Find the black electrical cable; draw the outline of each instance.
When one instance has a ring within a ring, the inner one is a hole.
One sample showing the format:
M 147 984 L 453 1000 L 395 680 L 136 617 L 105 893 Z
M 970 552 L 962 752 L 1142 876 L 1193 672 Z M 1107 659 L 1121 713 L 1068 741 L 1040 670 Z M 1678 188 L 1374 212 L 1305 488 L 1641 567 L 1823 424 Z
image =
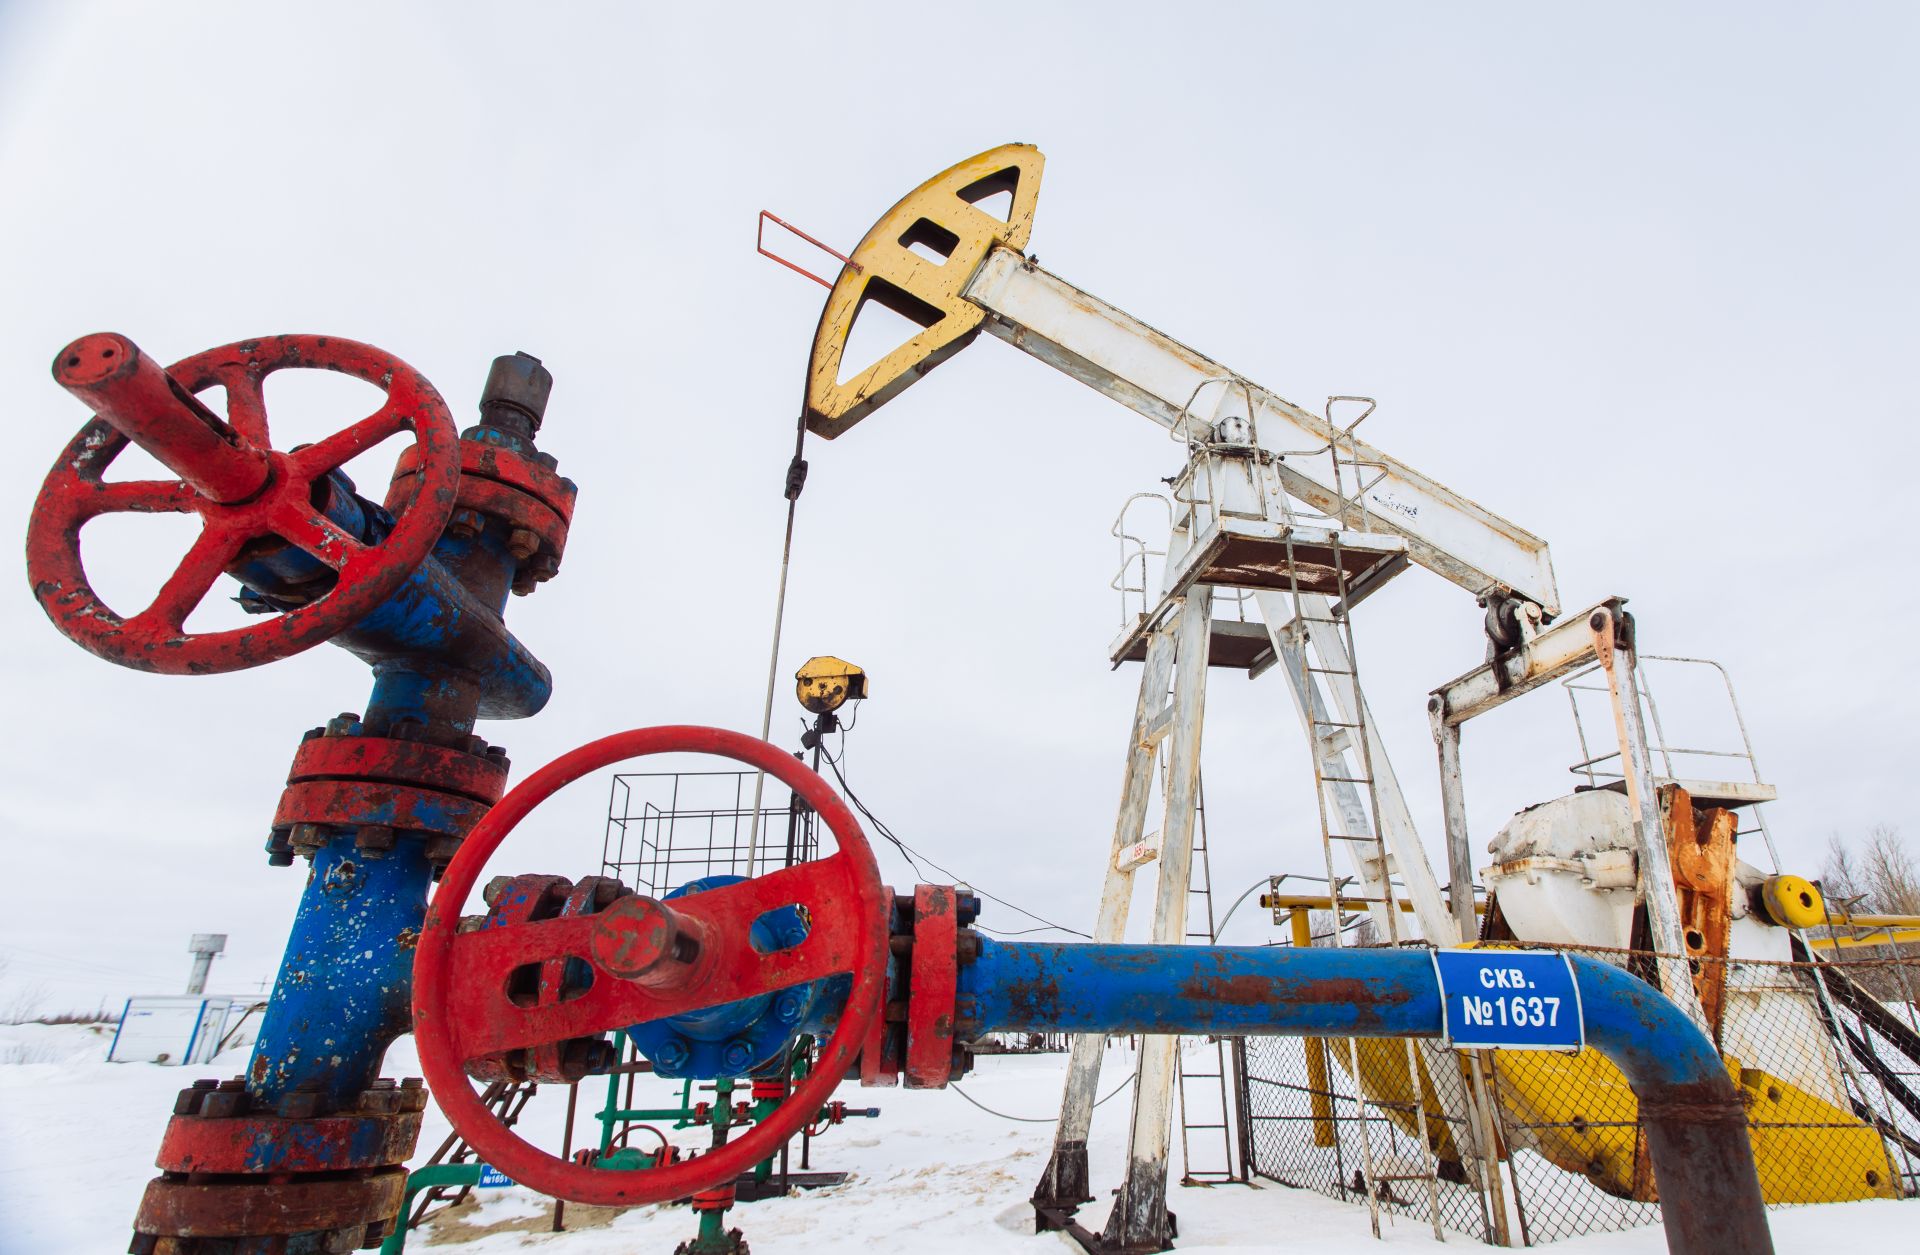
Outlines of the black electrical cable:
M 1035 921 L 1048 929 L 1091 940 L 1091 935 L 1083 931 L 1063 926 L 980 889 L 978 885 L 942 866 L 927 856 L 911 849 L 863 803 L 850 787 L 837 761 L 823 757 L 833 771 L 843 793 L 854 806 L 874 827 L 877 832 L 898 850 L 917 876 L 926 877 L 920 865 L 922 861 L 954 882 L 966 884 L 972 892 L 997 904 Z
M 956 1084 L 949 1084 L 946 1088 L 950 1089 L 971 1104 L 984 1111 L 997 1117 L 1015 1122 L 1054 1124 L 1058 1122 L 1058 1117 L 1035 1118 L 1014 1116 L 989 1107 L 970 1096 Z M 1135 1074 L 1131 1073 L 1104 1097 L 1098 1099 L 1093 1105 L 1096 1108 L 1111 1099 L 1132 1083 Z

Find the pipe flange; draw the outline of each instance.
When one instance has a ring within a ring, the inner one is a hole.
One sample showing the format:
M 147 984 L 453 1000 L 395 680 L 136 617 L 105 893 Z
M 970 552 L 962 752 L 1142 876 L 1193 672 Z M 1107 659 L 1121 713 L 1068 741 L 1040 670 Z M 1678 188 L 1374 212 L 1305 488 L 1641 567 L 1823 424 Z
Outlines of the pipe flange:
M 556 575 L 564 551 L 578 486 L 556 472 L 557 461 L 547 454 L 525 452 L 487 439 L 488 429 L 475 427 L 464 434 L 460 444 L 460 468 L 455 511 L 447 530 L 457 537 L 477 535 L 489 522 L 502 529 L 504 542 L 518 564 L 512 590 L 523 596 Z M 405 500 L 419 463 L 403 456 L 396 464 L 388 497 Z
M 421 739 L 425 725 L 404 720 L 385 730 L 388 735 L 373 735 L 354 714 L 347 713 L 306 734 L 296 753 L 277 807 L 267 848 L 272 862 L 285 865 L 297 855 L 310 856 L 345 831 L 353 831 L 356 847 L 366 858 L 384 857 L 402 835 L 425 838 L 427 859 L 438 869 L 450 861 L 465 835 L 503 794 L 511 763 L 503 750 L 469 735 L 456 747 Z
M 311 1236 L 316 1239 L 311 1249 L 338 1255 L 378 1242 L 391 1232 L 404 1197 L 407 1173 L 404 1167 L 393 1166 L 350 1175 L 287 1180 L 200 1180 L 170 1175 L 150 1181 L 134 1221 L 133 1255 L 156 1255 L 165 1240 L 167 1255 L 211 1255 L 232 1250 L 234 1240 Z

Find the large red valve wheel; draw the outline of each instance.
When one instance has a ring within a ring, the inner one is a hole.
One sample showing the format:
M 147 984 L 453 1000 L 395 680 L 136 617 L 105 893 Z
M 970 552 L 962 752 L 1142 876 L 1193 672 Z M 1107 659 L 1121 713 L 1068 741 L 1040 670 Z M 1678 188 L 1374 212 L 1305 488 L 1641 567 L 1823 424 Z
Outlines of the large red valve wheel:
M 97 333 L 70 344 L 54 362 L 55 378 L 97 411 L 63 452 L 38 493 L 28 534 L 28 570 L 36 596 L 59 630 L 90 652 L 121 665 L 168 674 L 226 673 L 286 657 L 329 639 L 384 603 L 428 556 L 454 509 L 459 477 L 459 435 L 444 400 L 424 377 L 388 352 L 335 336 L 289 335 L 244 341 L 200 353 L 162 371 L 123 336 Z M 106 606 L 88 582 L 81 555 L 80 527 L 93 518 L 114 513 L 198 513 L 202 532 L 146 608 L 126 617 Z M 230 567 L 278 546 L 289 542 L 334 570 L 333 584 L 313 600 L 244 628 L 188 633 L 183 623 Z M 387 393 L 380 409 L 317 443 L 285 453 L 273 448 L 262 389 L 266 375 L 290 367 L 334 370 L 371 383 Z M 328 473 L 401 431 L 414 433 L 418 471 L 391 506 L 396 525 L 379 543 L 365 544 L 327 517 L 327 492 L 316 486 Z M 132 440 L 182 476 L 176 480 L 106 482 L 102 474 Z M 224 422 L 191 396 L 218 384 L 226 390 L 227 414 Z
M 850 1070 L 883 1003 L 888 952 L 888 902 L 871 849 L 852 811 L 821 777 L 777 746 L 732 731 L 693 726 L 667 726 L 622 732 L 588 744 L 544 766 L 507 794 L 469 835 L 447 869 L 429 909 L 415 958 L 413 1016 L 419 1059 L 433 1098 L 481 1158 L 516 1181 L 552 1196 L 595 1205 L 630 1206 L 670 1201 L 733 1179 L 773 1154 L 821 1109 Z M 739 1138 L 689 1161 L 643 1170 L 595 1169 L 549 1154 L 520 1139 L 484 1105 L 467 1080 L 467 1061 L 617 1029 L 803 984 L 841 973 L 852 974 L 851 992 L 815 1069 L 770 1116 Z M 714 753 L 766 772 L 799 794 L 825 821 L 839 844 L 834 856 L 663 903 L 631 895 L 606 911 L 461 933 L 459 913 L 497 846 L 534 808 L 570 781 L 633 758 L 672 752 Z M 571 957 L 591 964 L 594 981 L 572 1000 L 526 1006 L 510 997 L 511 976 L 519 968 Z M 795 904 L 812 917 L 808 937 L 796 946 L 763 955 L 751 943 L 751 926 L 762 915 Z

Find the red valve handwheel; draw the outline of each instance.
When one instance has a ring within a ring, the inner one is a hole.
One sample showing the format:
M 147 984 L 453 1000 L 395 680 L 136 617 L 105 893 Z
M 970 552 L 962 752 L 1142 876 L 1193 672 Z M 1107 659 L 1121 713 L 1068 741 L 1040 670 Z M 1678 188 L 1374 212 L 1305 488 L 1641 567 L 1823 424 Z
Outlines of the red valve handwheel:
M 199 492 L 184 479 L 107 482 L 101 476 L 130 439 L 104 418 L 91 419 L 61 455 L 36 499 L 28 535 L 28 570 L 35 594 L 60 631 L 91 652 L 121 665 L 168 674 L 228 672 L 283 658 L 327 640 L 385 602 L 430 553 L 454 509 L 459 476 L 459 436 L 444 400 L 422 375 L 388 353 L 353 341 L 327 336 L 289 335 L 245 341 L 204 352 L 173 365 L 166 373 L 187 394 L 224 386 L 233 447 L 214 449 L 229 461 L 264 458 L 263 486 L 244 499 L 225 504 Z M 203 530 L 146 609 L 124 617 L 105 605 L 88 583 L 80 552 L 80 527 L 94 517 L 114 512 L 200 514 Z M 310 602 L 246 627 L 210 632 L 187 632 L 183 623 L 228 568 L 245 557 L 250 544 L 275 537 L 297 546 L 338 573 L 330 589 Z M 265 376 L 286 368 L 322 368 L 353 376 L 383 389 L 388 398 L 376 412 L 319 442 L 287 453 L 272 449 L 263 391 Z M 399 432 L 413 431 L 420 471 L 394 509 L 395 527 L 379 544 L 364 544 L 328 519 L 312 485 L 330 471 Z M 75 365 L 81 346 L 130 344 L 118 336 L 91 336 L 75 343 L 55 369 Z
M 518 1182 L 555 1197 L 596 1205 L 629 1206 L 670 1201 L 731 1179 L 769 1157 L 824 1106 L 855 1060 L 882 1005 L 888 954 L 888 902 L 871 849 L 850 809 L 822 778 L 779 747 L 735 732 L 695 726 L 666 726 L 619 733 L 585 745 L 547 764 L 508 793 L 472 831 L 448 867 L 428 911 L 414 962 L 413 1017 L 419 1059 L 431 1092 L 454 1126 L 484 1160 Z M 633 758 L 672 751 L 717 754 L 767 772 L 794 791 L 825 820 L 840 846 L 833 856 L 667 903 L 699 947 L 677 979 L 622 980 L 603 963 L 631 956 L 617 928 L 658 917 L 650 899 L 624 898 L 641 910 L 557 918 L 466 933 L 458 932 L 462 907 L 498 845 L 538 804 L 583 775 Z M 600 1170 L 551 1155 L 523 1141 L 486 1108 L 466 1079 L 466 1061 L 577 1037 L 588 1036 L 811 982 L 837 973 L 852 973 L 851 993 L 815 1068 L 771 1115 L 739 1138 L 689 1161 L 644 1170 Z M 575 956 L 593 967 L 593 984 L 577 999 L 534 1006 L 518 1005 L 508 992 L 515 969 Z M 763 913 L 798 904 L 812 917 L 808 937 L 795 947 L 762 955 L 751 942 L 751 926 Z

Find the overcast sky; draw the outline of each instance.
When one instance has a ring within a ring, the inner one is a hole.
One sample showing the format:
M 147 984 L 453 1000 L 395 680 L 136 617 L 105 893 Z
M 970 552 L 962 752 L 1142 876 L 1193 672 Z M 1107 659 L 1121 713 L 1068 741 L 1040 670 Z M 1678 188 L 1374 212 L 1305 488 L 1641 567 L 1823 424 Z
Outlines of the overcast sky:
M 1647 651 L 1718 658 L 1731 670 L 1776 804 L 1769 814 L 1789 866 L 1810 872 L 1828 836 L 1891 822 L 1915 839 L 1915 580 L 1907 532 L 1916 452 L 1916 19 L 1910 6 L 1030 5 L 994 13 L 950 6 L 25 5 L 0 3 L 0 389 L 12 415 L 0 496 L 20 537 L 40 478 L 86 415 L 47 375 L 54 352 L 82 332 L 120 330 L 164 362 L 252 335 L 311 330 L 373 342 L 419 367 L 467 422 L 492 355 L 524 348 L 557 377 L 543 442 L 581 489 L 563 572 L 508 616 L 557 679 L 551 706 L 531 722 L 482 728 L 524 770 L 613 729 L 680 720 L 758 730 L 792 427 L 822 289 L 754 255 L 754 215 L 767 207 L 844 248 L 921 179 L 995 143 L 1032 141 L 1049 157 L 1031 245 L 1049 268 L 1311 409 L 1333 392 L 1374 395 L 1373 442 L 1550 542 L 1566 607 L 1628 595 Z M 1072 925 L 1092 918 L 1138 673 L 1108 670 L 1114 510 L 1181 464 L 1161 430 L 999 342 L 985 338 L 845 438 L 811 444 L 781 670 L 830 651 L 867 666 L 874 694 L 847 746 L 854 787 L 902 837 L 993 892 Z M 192 931 L 231 933 L 215 986 L 255 992 L 275 969 L 302 872 L 268 867 L 260 847 L 300 731 L 365 702 L 366 668 L 333 647 L 225 678 L 149 677 L 93 659 L 51 629 L 19 573 L 1 603 L 8 716 L 0 800 L 10 890 L 0 926 L 6 989 L 70 1003 L 178 990 Z M 1213 674 L 1205 761 L 1216 878 L 1224 900 L 1264 875 L 1320 868 L 1310 768 L 1282 678 Z M 1358 613 L 1362 673 L 1429 848 L 1441 843 L 1426 692 L 1482 659 L 1478 610 L 1455 586 L 1415 569 Z M 1550 691 L 1469 728 L 1466 785 L 1477 850 L 1518 807 L 1568 791 L 1578 750 L 1562 693 Z M 607 790 L 600 779 L 563 794 L 500 854 L 501 871 L 597 871 Z M 157 584 L 187 539 L 157 519 L 102 525 L 89 569 L 129 603 Z M 282 439 L 313 438 L 367 411 L 353 385 L 279 377 L 268 393 Z M 1272 932 L 1249 905 L 1229 936 L 1256 943 Z M 791 743 L 800 714 L 783 691 L 775 731 Z

